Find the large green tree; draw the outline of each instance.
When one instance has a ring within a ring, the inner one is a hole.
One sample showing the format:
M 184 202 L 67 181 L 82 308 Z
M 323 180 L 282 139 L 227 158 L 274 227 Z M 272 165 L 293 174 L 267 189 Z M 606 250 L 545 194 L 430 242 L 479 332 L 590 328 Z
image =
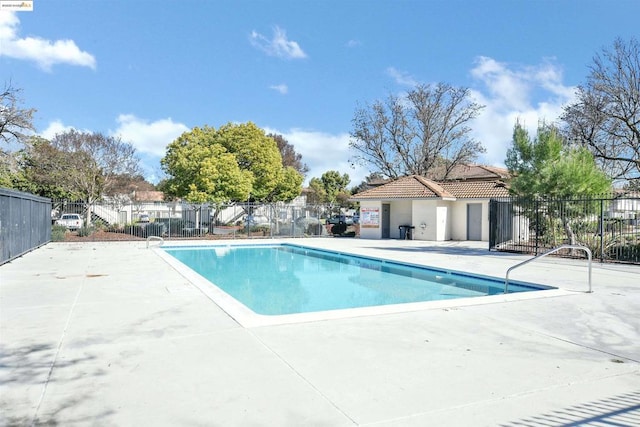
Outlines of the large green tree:
M 341 174 L 337 171 L 331 170 L 322 174 L 321 178 L 311 178 L 309 185 L 310 189 L 314 192 L 313 198 L 317 203 L 343 204 L 347 201 L 349 194 L 347 187 L 350 182 L 350 178 L 348 174 Z
M 520 196 L 539 197 L 565 197 L 599 195 L 611 190 L 611 181 L 604 172 L 598 168 L 591 153 L 583 147 L 573 147 L 566 144 L 557 128 L 551 125 L 541 124 L 538 128 L 536 137 L 532 139 L 525 128 L 518 122 L 514 128 L 512 146 L 508 151 L 505 163 L 513 177 L 510 184 L 510 190 L 512 194 Z
M 162 190 L 171 197 L 179 197 L 191 203 L 199 204 L 206 203 L 220 204 L 232 200 L 246 200 L 249 196 L 252 186 L 253 177 L 249 171 L 241 169 L 234 154 L 228 152 L 223 146 L 216 142 L 216 130 L 208 127 L 196 128 L 184 133 L 169 145 L 165 157 L 160 161 L 164 171 L 170 176 L 162 183 Z
M 586 148 L 567 145 L 556 127 L 543 123 L 538 128 L 536 137 L 532 139 L 525 128 L 518 122 L 514 128 L 512 146 L 508 151 L 505 163 L 513 177 L 510 183 L 510 191 L 512 195 L 538 200 L 546 205 L 547 221 L 551 224 L 559 218 L 571 244 L 576 244 L 576 237 L 572 227 L 572 220 L 588 213 L 590 206 L 584 203 L 585 198 L 606 193 L 611 190 L 611 179 L 598 168 L 592 154 Z M 557 203 L 550 202 L 550 199 L 565 199 Z
M 168 177 L 163 184 L 163 190 L 173 197 L 179 197 L 193 203 L 206 203 L 219 204 L 234 201 L 245 201 L 249 200 L 258 202 L 289 201 L 300 194 L 303 177 L 291 167 L 284 167 L 280 153 L 274 139 L 266 136 L 263 130 L 249 122 L 244 124 L 226 124 L 217 129 L 207 126 L 186 132 L 170 144 L 161 164 Z

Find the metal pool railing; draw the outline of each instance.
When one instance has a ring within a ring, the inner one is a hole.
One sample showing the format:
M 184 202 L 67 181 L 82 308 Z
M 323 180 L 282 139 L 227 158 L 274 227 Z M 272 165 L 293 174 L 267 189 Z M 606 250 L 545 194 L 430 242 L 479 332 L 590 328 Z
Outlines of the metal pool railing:
M 508 294 L 509 276 L 510 272 L 515 269 L 519 267 L 541 258 L 559 251 L 563 249 L 576 249 L 585 251 L 587 253 L 588 261 L 588 293 L 592 293 L 592 255 L 591 250 L 587 247 L 579 245 L 561 245 L 546 252 L 536 256 L 535 257 L 517 264 L 509 268 L 506 273 L 505 280 L 505 284 L 504 293 Z
M 158 236 L 150 236 L 148 237 L 147 238 L 146 244 L 147 250 L 150 246 L 150 244 L 152 240 L 160 241 L 159 246 L 161 246 L 164 244 L 164 240 L 162 237 Z

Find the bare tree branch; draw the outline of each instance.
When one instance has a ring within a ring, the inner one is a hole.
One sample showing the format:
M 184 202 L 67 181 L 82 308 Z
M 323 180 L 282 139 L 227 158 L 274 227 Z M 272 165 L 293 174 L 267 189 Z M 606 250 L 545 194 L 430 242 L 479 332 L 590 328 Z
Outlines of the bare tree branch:
M 602 168 L 614 179 L 640 180 L 640 45 L 636 39 L 631 39 L 628 43 L 616 38 L 612 49 L 605 49 L 594 57 L 586 84 L 578 88 L 577 101 L 566 107 L 562 119 L 565 123 L 566 138 L 573 143 L 585 146 L 593 153 Z
M 88 133 L 71 130 L 57 135 L 50 141 L 40 137 L 32 137 L 25 143 L 25 149 L 21 151 L 21 167 L 25 174 L 26 179 L 30 182 L 37 193 L 51 197 L 71 197 L 90 202 L 94 201 L 105 195 L 111 195 L 121 187 L 124 179 L 134 180 L 139 179 L 139 162 L 133 146 L 117 138 L 103 135 L 99 133 Z
M 23 143 L 29 131 L 35 131 L 32 123 L 33 115 L 36 109 L 26 109 L 19 107 L 22 101 L 19 96 L 21 90 L 13 87 L 10 81 L 0 93 L 0 140 L 8 144 L 14 142 Z
M 352 123 L 353 127 L 350 146 L 355 153 L 354 160 L 370 166 L 371 170 L 390 178 L 416 174 L 425 176 L 437 168 L 444 171 L 443 179 L 455 165 L 473 160 L 485 150 L 481 144 L 470 137 L 470 128 L 466 125 L 478 115 L 483 106 L 470 101 L 468 89 L 457 88 L 441 83 L 436 85 L 420 85 L 409 91 L 405 99 L 390 95 L 384 103 L 379 101 L 356 110 Z

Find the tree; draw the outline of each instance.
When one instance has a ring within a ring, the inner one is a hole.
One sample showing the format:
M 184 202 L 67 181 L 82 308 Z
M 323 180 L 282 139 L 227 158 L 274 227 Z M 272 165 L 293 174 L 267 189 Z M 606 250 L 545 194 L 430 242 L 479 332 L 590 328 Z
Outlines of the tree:
M 640 180 L 636 180 L 629 182 L 623 187 L 625 191 L 640 193 Z
M 307 196 L 307 203 L 316 204 L 322 204 L 327 203 L 327 195 L 322 182 L 320 178 L 314 177 L 309 180 L 309 188 L 311 191 Z
M 327 198 L 330 203 L 334 203 L 340 199 L 340 195 L 348 193 L 347 187 L 350 182 L 350 178 L 348 174 L 341 174 L 333 169 L 324 173 L 321 177 L 322 183 L 327 195 Z
M 312 178 L 309 183 L 309 187 L 314 191 L 314 199 L 319 203 L 328 203 L 332 205 L 337 203 L 342 204 L 346 203 L 349 196 L 349 192 L 347 189 L 350 179 L 348 174 L 340 174 L 339 172 L 331 170 L 322 174 L 321 178 Z
M 289 201 L 300 194 L 303 177 L 290 166 L 284 166 L 278 147 L 274 140 L 266 136 L 263 130 L 249 122 L 245 124 L 230 124 L 224 125 L 218 130 L 216 141 L 236 156 L 238 164 L 242 169 L 251 171 L 253 178 L 251 193 L 251 200 L 259 202 Z
M 457 88 L 447 84 L 440 83 L 436 85 L 418 85 L 403 98 L 391 94 L 384 102 L 378 101 L 363 108 L 357 109 L 352 120 L 353 128 L 351 135 L 350 146 L 355 152 L 353 160 L 362 164 L 369 165 L 373 172 L 378 172 L 386 177 L 393 178 L 414 174 L 424 176 L 439 165 L 444 165 L 441 178 L 445 178 L 455 165 L 468 162 L 476 158 L 478 154 L 485 151 L 481 144 L 470 137 L 469 123 L 477 116 L 483 107 L 469 99 L 469 90 L 465 88 Z
M 293 167 L 287 166 L 280 170 L 277 184 L 269 198 L 269 201 L 290 201 L 299 196 L 302 190 L 303 176 L 296 170 Z
M 289 166 L 284 167 L 275 141 L 265 135 L 263 130 L 249 122 L 245 124 L 227 124 L 217 130 L 211 127 L 195 128 L 183 134 L 169 145 L 166 156 L 161 160 L 162 168 L 168 176 L 162 187 L 170 196 L 183 198 L 191 203 L 210 203 L 218 205 L 234 201 L 252 201 L 267 202 L 284 200 L 288 201 L 300 194 L 303 177 Z
M 165 157 L 160 161 L 164 171 L 170 176 L 162 183 L 162 190 L 170 196 L 182 198 L 190 203 L 199 204 L 205 203 L 220 204 L 233 200 L 247 200 L 251 191 L 253 178 L 250 171 L 241 169 L 234 154 L 230 153 L 222 146 L 216 142 L 216 130 L 205 126 L 203 129 L 197 127 L 188 132 L 184 133 L 169 145 Z
M 17 189 L 53 199 L 82 199 L 81 195 L 69 180 L 68 172 L 73 166 L 72 155 L 56 147 L 49 141 L 41 137 L 33 136 L 27 141 L 24 148 L 18 152 L 19 163 L 23 179 L 15 185 Z
M 96 133 L 71 130 L 56 135 L 50 142 L 40 137 L 31 138 L 22 155 L 23 167 L 28 180 L 38 193 L 52 197 L 66 196 L 81 199 L 89 205 L 105 195 L 112 194 L 123 175 L 134 176 L 139 175 L 139 161 L 134 147 L 118 138 Z M 88 209 L 86 225 L 90 223 L 90 213 Z
M 267 136 L 275 140 L 282 158 L 282 163 L 284 167 L 290 166 L 304 177 L 308 173 L 309 169 L 307 165 L 302 162 L 302 155 L 296 152 L 294 147 L 281 135 L 269 133 Z
M 17 162 L 15 157 L 13 154 L 0 149 L 0 187 L 11 188 L 15 188 L 15 181 L 18 180 L 19 172 Z
M 589 151 L 582 147 L 573 147 L 566 145 L 559 131 L 556 127 L 542 123 L 538 128 L 536 139 L 532 140 L 523 126 L 519 122 L 514 126 L 513 145 L 508 151 L 505 163 L 513 177 L 510 183 L 510 192 L 518 196 L 539 197 L 564 197 L 600 195 L 611 190 L 611 181 L 604 172 L 599 169 Z
M 560 205 L 550 203 L 545 207 L 551 219 L 560 218 L 571 244 L 575 244 L 576 237 L 571 225 L 571 221 L 579 207 L 584 213 L 585 203 L 572 204 L 570 199 L 603 194 L 611 190 L 611 181 L 604 172 L 597 167 L 593 156 L 585 147 L 573 147 L 566 144 L 557 128 L 543 123 L 539 125 L 536 138 L 532 140 L 520 122 L 515 124 L 512 145 L 508 151 L 505 163 L 513 177 L 510 183 L 510 191 L 513 195 L 545 201 L 554 198 L 567 198 L 567 203 Z
M 26 137 L 27 133 L 35 130 L 32 121 L 35 109 L 25 109 L 20 107 L 21 101 L 19 95 L 21 90 L 14 88 L 9 82 L 0 93 L 0 141 L 10 144 L 13 142 L 22 143 Z
M 110 196 L 118 197 L 119 196 L 126 196 L 127 200 L 132 197 L 137 198 L 139 197 L 135 194 L 139 192 L 155 191 L 157 186 L 147 181 L 143 175 L 140 174 L 136 175 L 120 175 L 115 178 L 115 182 L 112 188 L 112 193 Z
M 386 181 L 381 173 L 375 172 L 366 176 L 364 180 L 358 185 L 351 188 L 350 191 L 351 194 L 356 194 L 371 188 L 373 183 L 378 185 L 382 182 Z
M 585 85 L 579 87 L 577 93 L 577 101 L 565 108 L 562 118 L 566 126 L 567 139 L 588 148 L 602 166 L 613 179 L 640 180 L 640 45 L 635 38 L 626 43 L 620 39 L 615 39 L 612 50 L 604 48 L 601 53 L 595 56 Z

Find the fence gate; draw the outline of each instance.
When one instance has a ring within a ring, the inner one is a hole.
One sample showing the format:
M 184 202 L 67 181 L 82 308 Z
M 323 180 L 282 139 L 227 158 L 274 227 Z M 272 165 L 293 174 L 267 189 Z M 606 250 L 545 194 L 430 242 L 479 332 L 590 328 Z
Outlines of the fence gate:
M 511 241 L 513 238 L 513 227 L 512 225 L 514 221 L 513 204 L 511 201 L 505 201 L 493 199 L 489 203 L 489 245 L 490 249 L 494 249 L 505 242 Z

